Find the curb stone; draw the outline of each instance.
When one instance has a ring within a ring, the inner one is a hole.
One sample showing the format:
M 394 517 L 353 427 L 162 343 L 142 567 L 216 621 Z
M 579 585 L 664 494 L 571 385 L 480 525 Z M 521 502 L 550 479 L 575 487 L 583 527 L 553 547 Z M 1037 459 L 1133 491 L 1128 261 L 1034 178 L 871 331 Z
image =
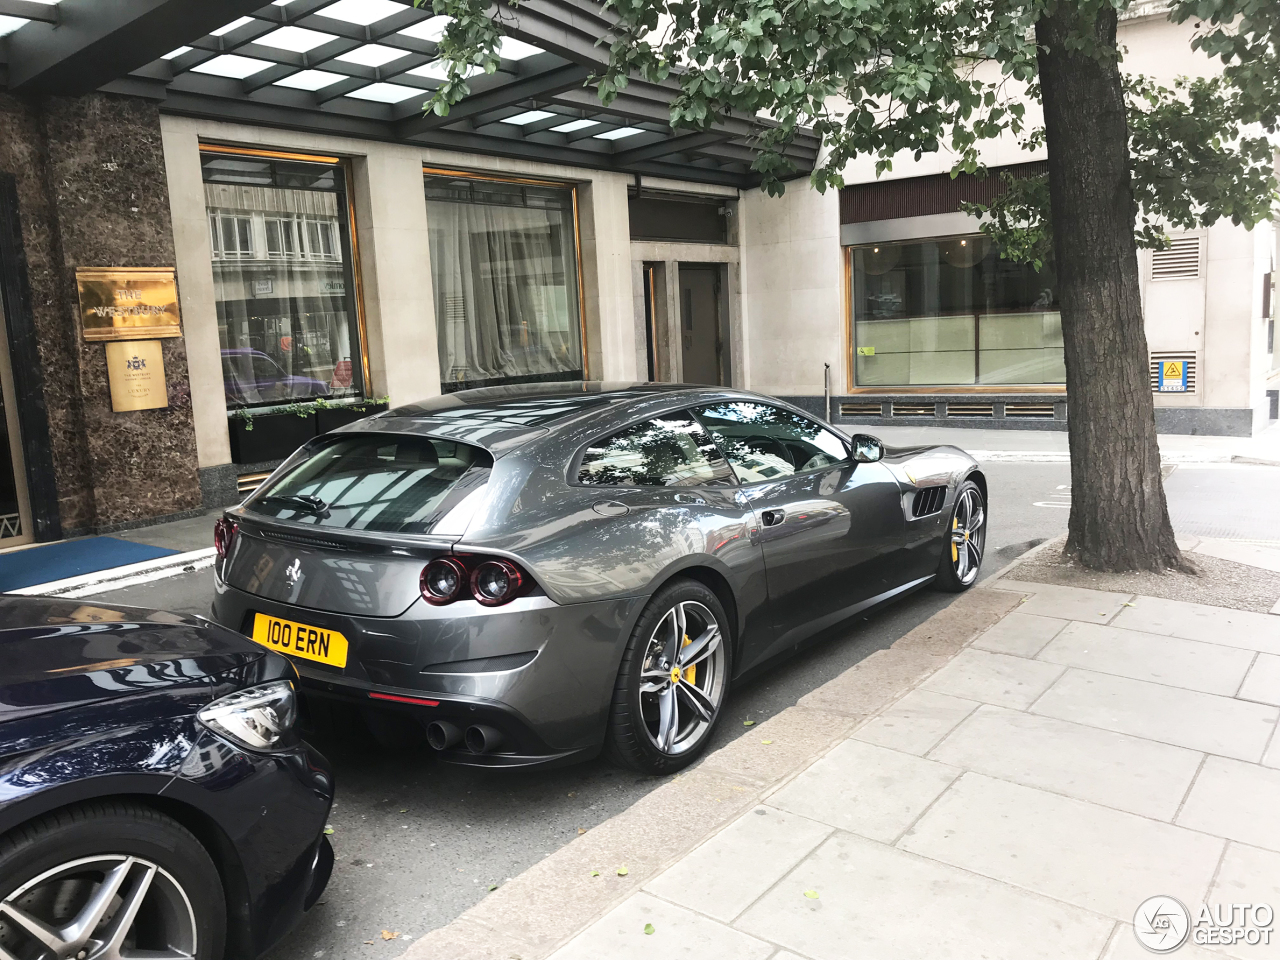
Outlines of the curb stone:
M 1018 606 L 1024 593 L 980 585 L 957 597 L 951 604 L 894 642 L 801 698 L 797 703 L 707 756 L 691 769 L 669 779 L 626 810 L 575 839 L 493 892 L 452 922 L 421 937 L 402 954 L 399 960 L 541 960 L 695 847 L 723 828 L 853 732 L 861 723 L 931 675 L 972 640 Z M 620 864 L 629 868 L 626 876 L 616 875 Z M 671 823 L 681 823 L 680 831 L 668 829 Z

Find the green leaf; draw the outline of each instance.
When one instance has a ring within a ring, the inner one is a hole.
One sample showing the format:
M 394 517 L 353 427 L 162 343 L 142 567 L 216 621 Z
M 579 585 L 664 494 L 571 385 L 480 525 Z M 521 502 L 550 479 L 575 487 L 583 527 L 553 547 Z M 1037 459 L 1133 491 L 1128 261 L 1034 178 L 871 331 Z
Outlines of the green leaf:
M 802 894 L 807 898 L 813 900 L 819 899 L 819 893 L 815 890 L 807 890 Z
M 646 935 L 652 935 L 656 932 L 654 925 L 650 923 L 646 923 L 643 929 L 643 933 Z
M 742 722 L 744 726 L 749 727 L 754 725 L 756 721 L 750 720 L 746 720 Z
M 596 877 L 600 876 L 600 871 L 598 870 L 593 870 L 589 873 L 591 877 Z
M 331 826 L 326 826 L 323 831 L 324 835 L 328 836 L 334 834 L 334 828 Z
M 628 868 L 624 865 L 619 867 L 616 872 L 618 876 L 626 876 L 629 872 Z
M 493 884 L 488 887 L 488 891 L 491 892 L 497 889 L 498 889 L 498 884 Z

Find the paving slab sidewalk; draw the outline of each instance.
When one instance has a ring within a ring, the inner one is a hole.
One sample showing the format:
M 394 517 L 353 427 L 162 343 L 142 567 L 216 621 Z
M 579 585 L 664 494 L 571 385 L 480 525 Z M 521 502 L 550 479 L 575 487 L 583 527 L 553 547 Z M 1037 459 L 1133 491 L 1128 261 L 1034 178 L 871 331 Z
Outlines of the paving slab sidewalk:
M 1280 617 L 1184 602 L 1000 579 L 966 594 L 932 620 L 828 684 L 496 892 L 453 924 L 420 939 L 404 956 L 416 960 L 566 960 L 688 957 L 794 960 L 1037 958 L 1119 960 L 1149 955 L 1134 935 L 1135 914 L 1148 897 L 1175 896 L 1196 920 L 1202 906 L 1280 903 Z M 1280 936 L 1258 944 L 1199 946 L 1195 927 L 1179 958 L 1280 958 Z M 617 876 L 622 851 L 631 859 L 627 877 Z

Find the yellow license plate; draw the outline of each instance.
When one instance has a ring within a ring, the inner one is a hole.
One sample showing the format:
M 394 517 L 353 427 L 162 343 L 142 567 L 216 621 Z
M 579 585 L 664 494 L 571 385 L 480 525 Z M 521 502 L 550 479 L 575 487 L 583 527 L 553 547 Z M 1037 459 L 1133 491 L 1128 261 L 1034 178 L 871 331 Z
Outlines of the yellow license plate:
M 318 628 L 305 624 L 256 613 L 254 622 L 252 639 L 256 642 L 281 653 L 322 663 L 341 668 L 346 666 L 348 652 L 348 642 L 343 634 L 335 630 Z

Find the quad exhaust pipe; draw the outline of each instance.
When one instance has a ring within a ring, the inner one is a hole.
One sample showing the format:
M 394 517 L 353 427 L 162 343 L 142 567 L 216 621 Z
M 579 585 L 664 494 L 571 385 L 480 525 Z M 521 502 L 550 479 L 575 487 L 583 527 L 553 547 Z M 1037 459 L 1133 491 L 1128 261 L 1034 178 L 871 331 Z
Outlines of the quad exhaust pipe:
M 502 743 L 504 738 L 501 732 L 492 727 L 485 725 L 472 725 L 465 732 L 465 746 L 474 754 L 484 754 L 496 750 Z
M 479 755 L 491 752 L 499 748 L 504 740 L 503 734 L 493 727 L 486 725 L 473 725 L 464 730 L 449 721 L 437 720 L 428 724 L 426 730 L 427 741 L 432 748 L 439 750 L 451 749 L 462 742 L 471 753 Z
M 463 731 L 457 726 L 447 721 L 436 720 L 427 725 L 426 734 L 429 745 L 436 750 L 443 750 L 451 748 L 463 740 Z

